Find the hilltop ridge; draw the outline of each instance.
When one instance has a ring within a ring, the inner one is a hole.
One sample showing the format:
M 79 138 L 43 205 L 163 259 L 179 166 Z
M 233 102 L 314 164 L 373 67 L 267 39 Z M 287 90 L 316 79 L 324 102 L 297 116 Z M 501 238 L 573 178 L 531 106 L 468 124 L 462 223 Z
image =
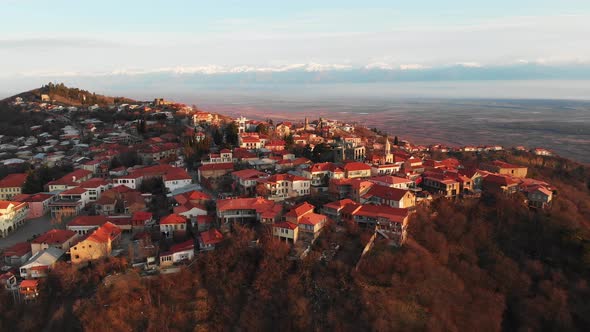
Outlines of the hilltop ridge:
M 42 87 L 20 93 L 2 100 L 0 102 L 5 102 L 19 97 L 27 100 L 44 101 L 52 101 L 55 103 L 70 106 L 80 106 L 97 104 L 101 106 L 112 104 L 127 102 L 135 102 L 135 100 L 124 97 L 114 97 L 97 94 L 83 89 L 68 87 L 62 83 L 54 83 L 50 82 Z

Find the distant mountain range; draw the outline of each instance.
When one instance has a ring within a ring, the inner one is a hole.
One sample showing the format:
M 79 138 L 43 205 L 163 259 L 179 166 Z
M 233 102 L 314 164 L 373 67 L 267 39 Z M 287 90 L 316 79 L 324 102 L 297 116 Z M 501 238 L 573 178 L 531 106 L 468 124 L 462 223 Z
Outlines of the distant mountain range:
M 479 81 L 524 81 L 547 80 L 590 80 L 590 64 L 548 65 L 540 63 L 522 63 L 500 66 L 488 66 L 475 63 L 466 63 L 437 67 L 427 67 L 417 64 L 411 64 L 394 66 L 381 63 L 359 66 L 333 64 L 329 65 L 310 63 L 268 67 L 243 66 L 233 67 L 211 66 L 183 67 L 174 67 L 144 70 L 123 70 L 100 73 L 59 73 L 13 77 L 5 88 L 0 84 L 1 91 L 7 95 L 11 92 L 27 89 L 32 84 L 42 84 L 48 81 L 63 82 L 72 86 L 85 86 L 97 91 L 131 94 L 141 98 L 155 94 L 170 96 L 186 95 L 194 91 L 234 89 L 237 87 L 241 89 L 255 88 L 260 86 L 275 87 L 302 84 L 308 85 L 321 84 L 410 82 L 429 82 L 452 81 L 458 82 Z
M 476 63 L 466 63 L 449 66 L 437 67 L 426 67 L 416 64 L 393 66 L 385 64 L 373 64 L 360 67 L 345 65 L 325 65 L 310 63 L 271 67 L 255 67 L 249 66 L 227 67 L 216 66 L 174 67 L 149 70 L 132 70 L 116 71 L 108 73 L 84 74 L 70 74 L 66 77 L 80 77 L 111 78 L 133 80 L 162 79 L 177 79 L 181 78 L 190 82 L 215 83 L 244 83 L 248 82 L 257 83 L 336 83 L 355 82 L 424 81 L 490 80 L 527 80 L 550 79 L 590 79 L 590 64 L 572 65 L 545 65 L 533 63 L 502 66 L 483 66 Z

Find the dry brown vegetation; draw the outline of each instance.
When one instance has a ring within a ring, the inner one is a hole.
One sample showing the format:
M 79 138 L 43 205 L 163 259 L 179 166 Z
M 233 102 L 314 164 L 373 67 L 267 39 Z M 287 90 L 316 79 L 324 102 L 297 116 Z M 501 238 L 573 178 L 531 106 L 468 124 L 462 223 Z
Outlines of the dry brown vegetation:
M 196 263 L 176 274 L 143 277 L 132 271 L 127 271 L 123 260 L 111 259 L 79 271 L 66 264 L 60 265 L 45 282 L 44 295 L 36 304 L 13 305 L 5 293 L 0 299 L 3 310 L 0 314 L 0 330 L 35 330 L 47 326 L 49 330 L 124 331 L 300 330 L 377 331 L 568 331 L 585 330 L 590 324 L 590 288 L 587 281 L 590 271 L 590 255 L 589 230 L 586 226 L 589 191 L 585 185 L 587 168 L 579 176 L 563 175 L 559 169 L 545 166 L 535 170 L 543 177 L 558 185 L 558 193 L 551 211 L 532 211 L 523 205 L 520 197 L 486 195 L 479 201 L 437 201 L 412 216 L 409 240 L 403 248 L 396 249 L 380 241 L 361 263 L 359 271 L 355 271 L 355 264 L 367 236 L 365 231 L 349 224 L 340 232 L 330 231 L 323 235 L 306 259 L 299 261 L 289 260 L 289 248 L 284 244 L 264 237 L 259 247 L 252 247 L 249 242 L 256 237 L 252 229 L 237 226 L 224 244 L 213 252 L 199 255 Z M 319 259 L 321 252 L 334 242 L 343 247 L 329 263 Z

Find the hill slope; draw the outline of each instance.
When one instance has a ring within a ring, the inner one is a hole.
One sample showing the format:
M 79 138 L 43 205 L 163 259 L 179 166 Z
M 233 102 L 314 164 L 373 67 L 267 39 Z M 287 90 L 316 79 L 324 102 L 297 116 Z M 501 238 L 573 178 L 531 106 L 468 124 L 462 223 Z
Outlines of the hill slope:
M 28 101 L 41 101 L 41 96 L 45 94 L 55 103 L 71 106 L 75 106 L 92 105 L 97 104 L 102 106 L 110 104 L 119 103 L 134 102 L 134 100 L 123 97 L 114 97 L 101 95 L 81 89 L 68 87 L 61 83 L 56 84 L 52 83 L 48 83 L 48 84 L 36 89 L 30 90 L 5 99 L 4 101 L 13 100 L 17 97 L 20 97 Z

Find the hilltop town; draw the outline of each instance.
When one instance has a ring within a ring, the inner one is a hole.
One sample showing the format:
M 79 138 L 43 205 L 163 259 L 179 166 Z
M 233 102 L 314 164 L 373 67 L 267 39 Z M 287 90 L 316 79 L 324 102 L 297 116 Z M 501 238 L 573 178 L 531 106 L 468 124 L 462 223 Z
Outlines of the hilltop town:
M 420 146 L 403 139 L 403 133 L 390 136 L 380 130 L 323 118 L 274 122 L 270 113 L 267 119 L 232 118 L 162 99 L 146 102 L 123 99 L 90 98 L 86 92 L 70 93 L 68 99 L 55 97 L 62 91 L 53 87 L 51 93 L 25 94 L 5 101 L 3 115 L 12 112 L 22 126 L 0 132 L 0 162 L 2 166 L 0 184 L 0 284 L 10 296 L 11 306 L 21 306 L 24 310 L 56 292 L 56 280 L 78 273 L 94 273 L 93 266 L 112 264 L 100 278 L 100 283 L 116 283 L 133 272 L 141 278 L 174 278 L 214 258 L 217 252 L 243 244 L 242 250 L 263 250 L 273 247 L 291 262 L 341 262 L 356 271 L 365 269 L 383 251 L 399 252 L 404 246 L 418 252 L 420 238 L 428 232 L 417 235 L 420 218 L 436 218 L 452 205 L 469 206 L 507 200 L 533 216 L 551 214 L 559 189 L 539 167 L 560 163 L 560 159 L 544 148 L 488 146 Z

